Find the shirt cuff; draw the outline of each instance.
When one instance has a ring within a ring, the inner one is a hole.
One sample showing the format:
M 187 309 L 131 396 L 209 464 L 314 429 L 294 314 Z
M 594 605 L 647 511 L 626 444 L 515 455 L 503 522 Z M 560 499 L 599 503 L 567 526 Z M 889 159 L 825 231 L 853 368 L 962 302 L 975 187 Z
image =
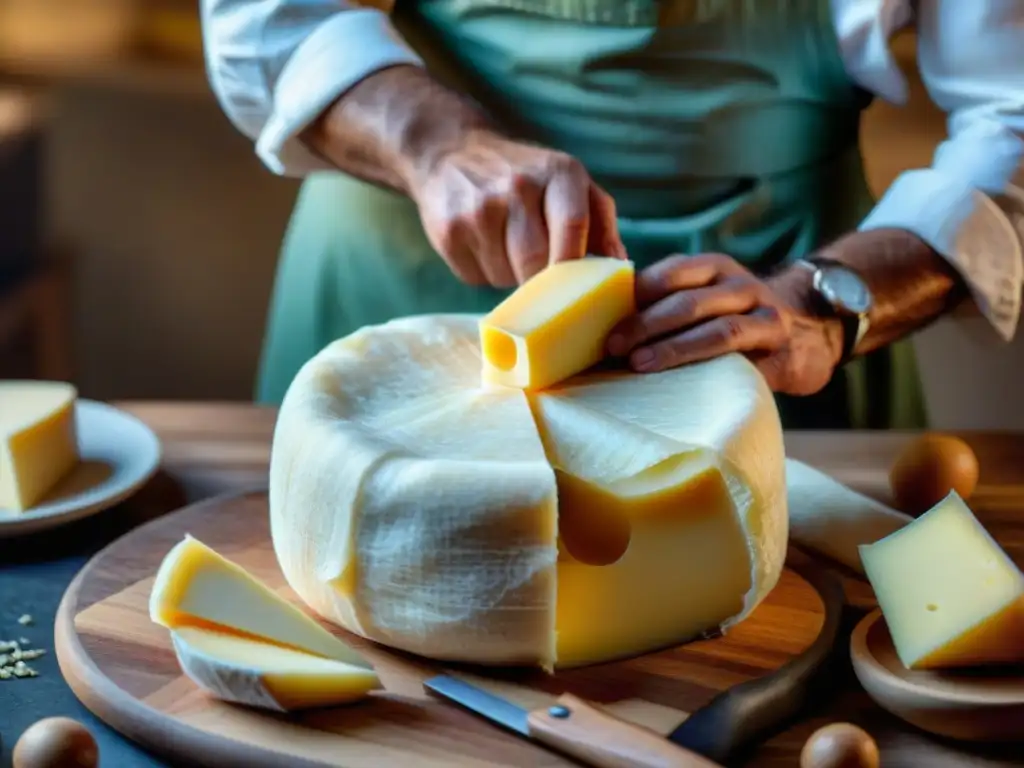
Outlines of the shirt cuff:
M 278 175 L 301 177 L 317 171 L 335 169 L 332 165 L 303 144 L 297 136 L 347 91 L 374 72 L 395 65 L 423 65 L 423 61 L 398 35 L 386 14 L 375 9 L 358 9 L 339 13 L 321 24 L 296 50 L 281 73 L 274 90 L 274 107 L 257 141 L 256 153 L 265 165 Z
M 1010 218 L 992 198 L 979 191 L 959 175 L 951 175 L 936 168 L 908 171 L 899 176 L 858 229 L 901 228 L 914 233 L 950 262 L 967 284 L 974 302 L 1002 339 L 1008 341 L 1013 338 L 1020 314 L 1021 292 L 1024 270 L 1023 234 L 1018 232 Z M 1010 192 L 1005 202 L 1013 204 Z

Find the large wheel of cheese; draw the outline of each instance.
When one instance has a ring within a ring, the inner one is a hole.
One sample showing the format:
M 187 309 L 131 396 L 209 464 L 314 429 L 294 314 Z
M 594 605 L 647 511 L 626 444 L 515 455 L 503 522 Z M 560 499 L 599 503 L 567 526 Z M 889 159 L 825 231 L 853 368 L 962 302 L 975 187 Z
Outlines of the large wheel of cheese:
M 291 588 L 320 615 L 376 642 L 436 659 L 494 664 L 581 665 L 642 653 L 729 626 L 745 617 L 775 585 L 784 563 L 787 529 L 782 432 L 774 400 L 761 375 L 743 356 L 733 355 L 659 374 L 590 372 L 539 394 L 483 386 L 476 316 L 418 316 L 367 328 L 330 345 L 301 369 L 282 403 L 273 444 L 270 480 L 271 531 L 278 560 Z

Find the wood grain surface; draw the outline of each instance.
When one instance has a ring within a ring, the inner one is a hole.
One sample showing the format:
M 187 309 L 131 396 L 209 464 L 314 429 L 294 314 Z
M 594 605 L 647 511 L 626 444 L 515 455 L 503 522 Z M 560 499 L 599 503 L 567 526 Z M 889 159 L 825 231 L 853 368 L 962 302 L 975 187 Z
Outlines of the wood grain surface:
M 575 764 L 426 694 L 421 682 L 445 670 L 438 664 L 389 651 L 333 628 L 368 655 L 381 677 L 386 692 L 360 705 L 282 717 L 220 702 L 202 693 L 179 669 L 166 630 L 149 621 L 148 600 L 154 576 L 165 554 L 188 533 L 245 567 L 282 595 L 298 603 L 277 567 L 271 543 L 266 493 L 256 492 L 203 502 L 139 527 L 98 554 L 72 583 L 56 617 L 55 642 L 62 673 L 78 697 L 107 723 L 159 753 L 190 758 L 203 765 L 277 768 L 282 765 L 366 768 L 416 762 L 419 766 L 569 766 Z M 751 616 L 724 636 L 621 662 L 546 675 L 516 669 L 501 673 L 464 668 L 458 674 L 528 709 L 545 708 L 565 692 L 599 704 L 615 715 L 665 735 L 724 689 L 769 674 L 805 651 L 817 638 L 824 619 L 824 605 L 812 585 L 787 570 L 774 591 Z
M 147 505 L 147 516 L 153 515 L 158 496 L 168 510 L 216 494 L 265 486 L 275 414 L 274 409 L 239 403 L 120 402 L 115 404 L 142 419 L 156 431 L 164 443 L 164 469 L 138 501 Z M 835 671 L 834 694 L 822 708 L 762 745 L 742 764 L 743 768 L 796 768 L 805 741 L 819 728 L 831 722 L 847 721 L 863 727 L 877 741 L 885 768 L 1002 768 L 1024 764 L 1018 749 L 998 749 L 937 739 L 908 725 L 878 707 L 861 688 L 849 665 Z M 977 516 L 1018 564 L 1024 566 L 1024 434 L 957 432 L 977 453 L 981 468 L 980 484 L 969 504 Z M 887 480 L 888 467 L 901 449 L 918 434 L 911 432 L 821 432 L 787 432 L 787 453 L 830 474 L 838 480 L 881 501 L 891 503 Z M 875 604 L 869 587 L 857 579 L 846 580 L 852 605 L 848 630 Z

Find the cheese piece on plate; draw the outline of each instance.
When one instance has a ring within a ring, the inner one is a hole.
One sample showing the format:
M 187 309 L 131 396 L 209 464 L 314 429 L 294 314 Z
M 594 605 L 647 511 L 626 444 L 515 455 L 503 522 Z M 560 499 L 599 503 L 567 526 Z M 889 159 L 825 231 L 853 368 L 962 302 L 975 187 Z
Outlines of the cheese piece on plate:
M 624 260 L 604 257 L 589 257 L 582 259 L 555 263 L 533 276 L 480 321 L 480 336 L 483 360 L 482 375 L 485 383 L 537 390 L 547 387 L 595 365 L 603 359 L 606 337 L 617 324 L 635 311 L 633 263 Z
M 33 381 L 0 381 L 0 509 L 23 512 L 38 504 L 78 465 L 79 459 L 75 407 L 77 392 L 74 386 L 63 382 Z
M 794 459 L 786 459 L 786 473 L 790 535 L 797 545 L 809 548 L 858 572 L 863 573 L 859 547 L 879 540 L 908 524 L 912 518 L 853 490 L 818 470 Z
M 357 701 L 380 687 L 379 679 L 372 669 L 345 663 L 237 636 L 195 627 L 182 626 L 171 632 L 172 643 L 180 665 L 188 677 L 201 688 L 222 700 L 278 711 L 289 711 L 316 707 L 335 706 Z
M 782 434 L 774 398 L 756 368 L 739 354 L 661 373 L 589 372 L 540 393 L 481 385 L 479 318 L 468 314 L 407 317 L 364 329 L 330 345 L 301 368 L 282 403 L 275 431 L 270 470 L 271 531 L 279 564 L 292 589 L 318 614 L 379 643 L 437 659 L 501 665 L 575 666 L 636 655 L 724 629 L 745 618 L 778 582 L 788 542 Z
M 1024 575 L 955 492 L 951 492 L 942 502 L 900 530 L 875 543 L 860 548 L 867 576 L 874 590 L 900 660 L 909 669 L 949 668 L 1024 661 Z
M 299 608 L 280 596 L 247 571 L 191 536 L 187 536 L 164 557 L 151 590 L 149 607 L 152 621 L 171 630 L 192 627 L 217 631 L 288 648 L 350 664 L 369 667 L 368 662 L 352 648 L 333 635 Z

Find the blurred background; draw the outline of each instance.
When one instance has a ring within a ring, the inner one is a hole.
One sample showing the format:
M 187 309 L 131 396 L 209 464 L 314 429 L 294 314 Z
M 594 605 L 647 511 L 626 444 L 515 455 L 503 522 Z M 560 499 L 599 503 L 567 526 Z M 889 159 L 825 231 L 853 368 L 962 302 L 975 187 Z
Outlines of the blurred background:
M 249 142 L 230 125 L 215 102 L 205 77 L 197 0 L 0 0 L 0 379 L 23 376 L 73 380 L 86 398 L 250 400 L 277 253 L 298 185 L 262 168 Z M 1007 347 L 985 335 L 979 321 L 973 329 L 942 322 L 916 339 L 934 428 L 1024 428 L 1017 390 L 1024 368 L 1024 338 Z M 872 186 L 879 194 L 902 169 L 926 165 L 945 131 L 944 118 L 931 104 L 915 72 L 913 36 L 902 35 L 892 45 L 912 85 L 910 102 L 904 109 L 878 103 L 871 107 L 862 138 Z

